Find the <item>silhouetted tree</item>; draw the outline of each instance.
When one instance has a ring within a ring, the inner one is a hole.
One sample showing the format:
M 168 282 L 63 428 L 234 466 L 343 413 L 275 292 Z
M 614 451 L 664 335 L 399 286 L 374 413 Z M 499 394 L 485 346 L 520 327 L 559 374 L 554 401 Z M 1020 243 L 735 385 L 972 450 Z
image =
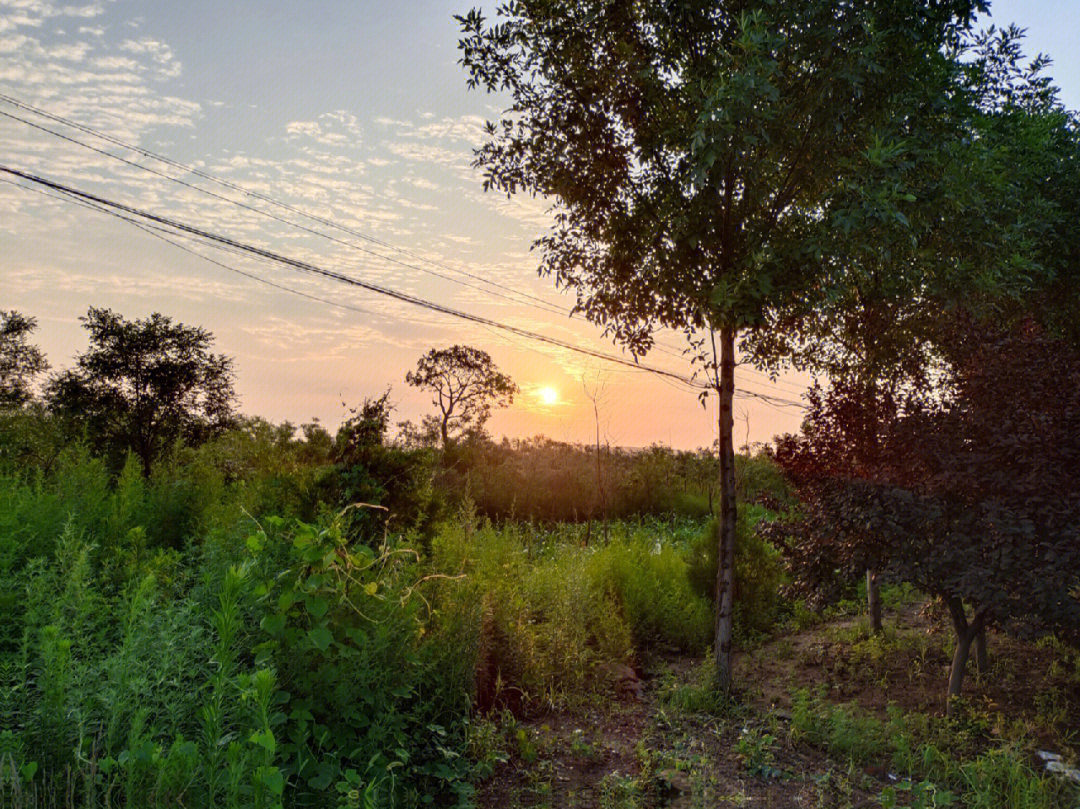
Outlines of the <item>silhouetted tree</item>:
M 213 337 L 207 330 L 174 322 L 158 312 L 145 319 L 127 320 L 110 310 L 92 307 L 82 321 L 90 337 L 90 347 L 77 357 L 75 367 L 56 375 L 47 386 L 49 407 L 85 428 L 89 439 L 103 449 L 116 453 L 133 452 L 141 461 L 144 476 L 150 476 L 155 460 L 178 440 L 200 443 L 229 426 L 234 414 L 235 399 L 231 358 L 211 352 Z
M 429 391 L 433 394 L 433 404 L 440 410 L 435 419 L 443 447 L 447 448 L 452 435 L 472 430 L 481 431 L 493 408 L 510 405 L 519 389 L 510 377 L 499 372 L 487 351 L 464 345 L 455 345 L 445 349 L 432 349 L 419 360 L 416 371 L 407 372 L 405 379 L 408 384 Z
M 792 476 L 802 500 L 799 518 L 779 526 L 801 584 L 811 588 L 832 583 L 836 574 L 856 575 L 869 566 L 910 582 L 946 601 L 957 637 L 949 683 L 949 697 L 959 696 L 971 646 L 986 628 L 995 625 L 1030 634 L 1058 631 L 1075 639 L 1080 632 L 1080 478 L 1071 471 L 1080 468 L 1080 352 L 1053 338 L 1031 320 L 1012 329 L 992 328 L 959 316 L 940 342 L 949 366 L 939 396 L 885 402 L 873 409 L 853 390 L 835 386 L 828 393 L 816 392 L 802 434 L 780 440 L 776 459 Z M 872 465 L 852 456 L 848 448 L 870 429 L 878 432 L 880 452 Z
M 356 507 L 348 519 L 352 529 L 368 540 L 379 536 L 383 526 L 395 529 L 423 527 L 432 516 L 434 501 L 433 480 L 435 453 L 430 450 L 392 446 L 386 440 L 392 409 L 389 390 L 380 397 L 366 398 L 360 406 L 353 409 L 336 434 L 331 457 L 339 468 L 340 499 L 345 507 Z
M 32 387 L 35 377 L 48 370 L 49 366 L 41 349 L 30 343 L 28 339 L 38 324 L 35 318 L 25 316 L 14 310 L 0 311 L 0 407 L 18 407 L 28 402 L 32 397 Z

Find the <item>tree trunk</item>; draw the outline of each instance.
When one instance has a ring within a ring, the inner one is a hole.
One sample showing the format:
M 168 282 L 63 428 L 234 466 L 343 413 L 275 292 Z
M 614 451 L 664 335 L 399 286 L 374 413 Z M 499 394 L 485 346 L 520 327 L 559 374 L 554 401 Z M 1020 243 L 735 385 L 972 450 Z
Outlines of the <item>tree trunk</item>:
M 149 480 L 152 476 L 153 454 L 152 447 L 140 447 L 138 454 L 141 462 L 143 479 Z
M 734 547 L 736 528 L 736 512 L 733 434 L 733 407 L 735 351 L 735 329 L 725 327 L 721 332 L 720 365 L 718 377 L 719 411 L 719 476 L 720 502 L 714 650 L 719 691 L 726 695 L 730 694 L 732 683 L 732 657 L 734 578 Z
M 596 449 L 596 465 L 597 497 L 599 510 L 603 512 L 606 520 L 606 500 L 604 492 L 601 470 L 601 449 L 599 427 L 598 406 L 595 399 L 593 399 L 594 410 Z
M 977 610 L 970 624 L 967 620 L 961 598 L 950 598 L 948 602 L 957 641 L 950 672 L 947 699 L 947 715 L 952 715 L 954 700 L 960 696 L 966 667 L 972 644 L 980 634 L 984 633 L 984 614 Z
M 880 595 L 880 586 L 877 573 L 867 568 L 866 575 L 868 613 L 871 631 L 875 634 L 881 634 L 883 631 L 882 618 L 882 607 Z

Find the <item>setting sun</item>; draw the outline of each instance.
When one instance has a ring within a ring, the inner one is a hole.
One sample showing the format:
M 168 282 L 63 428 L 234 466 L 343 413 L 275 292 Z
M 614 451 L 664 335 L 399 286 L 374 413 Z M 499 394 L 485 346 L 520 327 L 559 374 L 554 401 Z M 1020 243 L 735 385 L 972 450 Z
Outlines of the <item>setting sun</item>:
M 552 387 L 544 387 L 539 390 L 538 394 L 542 404 L 549 405 L 555 404 L 558 400 L 558 391 Z

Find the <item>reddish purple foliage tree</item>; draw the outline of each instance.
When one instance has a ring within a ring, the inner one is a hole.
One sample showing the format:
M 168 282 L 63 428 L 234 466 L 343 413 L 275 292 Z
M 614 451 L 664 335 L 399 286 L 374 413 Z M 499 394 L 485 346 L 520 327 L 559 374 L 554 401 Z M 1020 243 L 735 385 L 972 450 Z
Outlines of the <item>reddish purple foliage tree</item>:
M 778 525 L 801 587 L 820 591 L 869 567 L 914 584 L 947 602 L 957 637 L 948 696 L 959 696 L 971 645 L 990 625 L 1029 635 L 1051 632 L 1080 638 L 1080 352 L 1049 336 L 1031 320 L 1006 331 L 958 318 L 939 341 L 947 367 L 935 396 L 869 400 L 843 384 L 814 393 L 802 435 L 781 438 L 775 454 L 802 496 L 801 518 Z M 863 451 L 866 446 L 878 447 L 872 456 Z

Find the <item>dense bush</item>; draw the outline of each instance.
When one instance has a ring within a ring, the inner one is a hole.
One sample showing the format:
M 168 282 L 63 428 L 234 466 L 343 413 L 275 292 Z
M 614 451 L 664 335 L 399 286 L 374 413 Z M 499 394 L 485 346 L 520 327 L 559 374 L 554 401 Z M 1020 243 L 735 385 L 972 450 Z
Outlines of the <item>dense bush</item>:
M 339 520 L 323 527 L 271 518 L 267 530 L 247 538 L 263 583 L 256 588 L 262 637 L 254 649 L 257 662 L 277 672 L 282 691 L 278 693 L 280 724 L 275 726 L 276 750 L 297 804 L 325 805 L 336 792 L 359 790 L 378 805 L 415 805 L 437 796 L 467 798 L 467 765 L 461 758 L 472 687 L 468 610 L 445 606 L 434 621 L 430 603 L 420 596 L 418 555 L 410 548 L 385 545 L 376 550 L 348 539 Z
M 496 521 L 524 520 L 550 522 L 574 522 L 602 519 L 617 519 L 646 514 L 677 514 L 699 517 L 709 514 L 717 476 L 714 458 L 705 452 L 678 452 L 658 446 L 639 451 L 601 446 L 598 472 L 596 448 L 537 437 L 529 440 L 477 441 L 453 448 L 447 455 L 440 483 L 448 492 L 460 498 L 467 494 L 475 503 L 478 513 Z
M 710 516 L 717 504 L 718 464 L 712 451 L 679 451 L 658 445 L 643 449 L 599 447 L 561 442 L 539 436 L 531 439 L 493 442 L 481 437 L 447 448 L 437 482 L 451 500 L 471 499 L 479 514 L 497 522 L 523 520 L 551 523 L 633 518 L 646 515 L 676 515 L 701 519 Z M 764 452 L 736 457 L 737 488 L 741 500 L 786 507 L 791 501 L 788 486 L 778 468 Z
M 253 420 L 197 448 L 174 447 L 146 477 L 134 458 L 115 471 L 76 441 L 60 451 L 48 472 L 38 469 L 0 477 L 0 605 L 8 616 L 2 637 L 5 677 L 4 723 L 0 766 L 18 775 L 31 806 L 55 792 L 73 800 L 126 805 L 323 805 L 341 800 L 407 806 L 430 796 L 445 805 L 468 800 L 471 769 L 464 754 L 470 705 L 480 701 L 528 710 L 610 689 L 621 665 L 636 663 L 635 648 L 658 643 L 701 654 L 711 636 L 711 606 L 691 589 L 685 557 L 693 522 L 611 523 L 606 541 L 583 525 L 541 530 L 526 524 L 479 527 L 469 513 L 436 529 L 428 552 L 407 547 L 398 532 L 372 534 L 340 513 L 342 481 L 387 468 L 378 449 L 352 446 L 352 457 L 312 427 L 299 440 L 291 429 Z
M 270 517 L 259 519 L 265 531 L 219 496 L 212 508 L 196 507 L 200 530 L 178 550 L 161 543 L 161 526 L 139 520 L 154 515 L 174 479 L 144 481 L 138 467 L 130 464 L 111 487 L 100 463 L 76 454 L 64 460 L 57 480 L 0 480 L 5 491 L 0 520 L 5 529 L 0 556 L 0 596 L 5 616 L 0 652 L 4 677 L 0 766 L 16 768 L 30 805 L 46 804 L 51 793 L 81 804 L 274 806 L 325 805 L 354 793 L 380 805 L 416 805 L 424 795 L 439 797 L 444 806 L 467 797 L 469 767 L 462 757 L 473 673 L 469 615 L 454 613 L 452 603 L 432 614 L 414 551 L 404 548 L 371 549 L 344 536 L 339 522 L 316 525 Z
M 772 514 L 760 505 L 746 504 L 739 508 L 735 547 L 735 576 L 736 586 L 734 616 L 736 638 L 741 643 L 753 642 L 774 631 L 789 606 L 780 595 L 787 576 L 781 552 L 757 533 L 756 526 Z M 711 602 L 715 597 L 718 551 L 718 524 L 712 519 L 700 533 L 690 549 L 688 573 L 694 592 Z
M 658 642 L 696 655 L 705 652 L 711 639 L 712 615 L 709 603 L 690 589 L 684 546 L 653 526 L 615 524 L 608 544 L 581 546 L 582 531 L 536 533 L 530 526 L 476 527 L 468 521 L 448 526 L 434 538 L 434 567 L 445 575 L 466 577 L 442 583 L 438 605 L 474 605 L 477 636 L 476 699 L 483 710 L 498 706 L 524 711 L 611 688 L 613 666 L 636 664 L 636 651 Z

